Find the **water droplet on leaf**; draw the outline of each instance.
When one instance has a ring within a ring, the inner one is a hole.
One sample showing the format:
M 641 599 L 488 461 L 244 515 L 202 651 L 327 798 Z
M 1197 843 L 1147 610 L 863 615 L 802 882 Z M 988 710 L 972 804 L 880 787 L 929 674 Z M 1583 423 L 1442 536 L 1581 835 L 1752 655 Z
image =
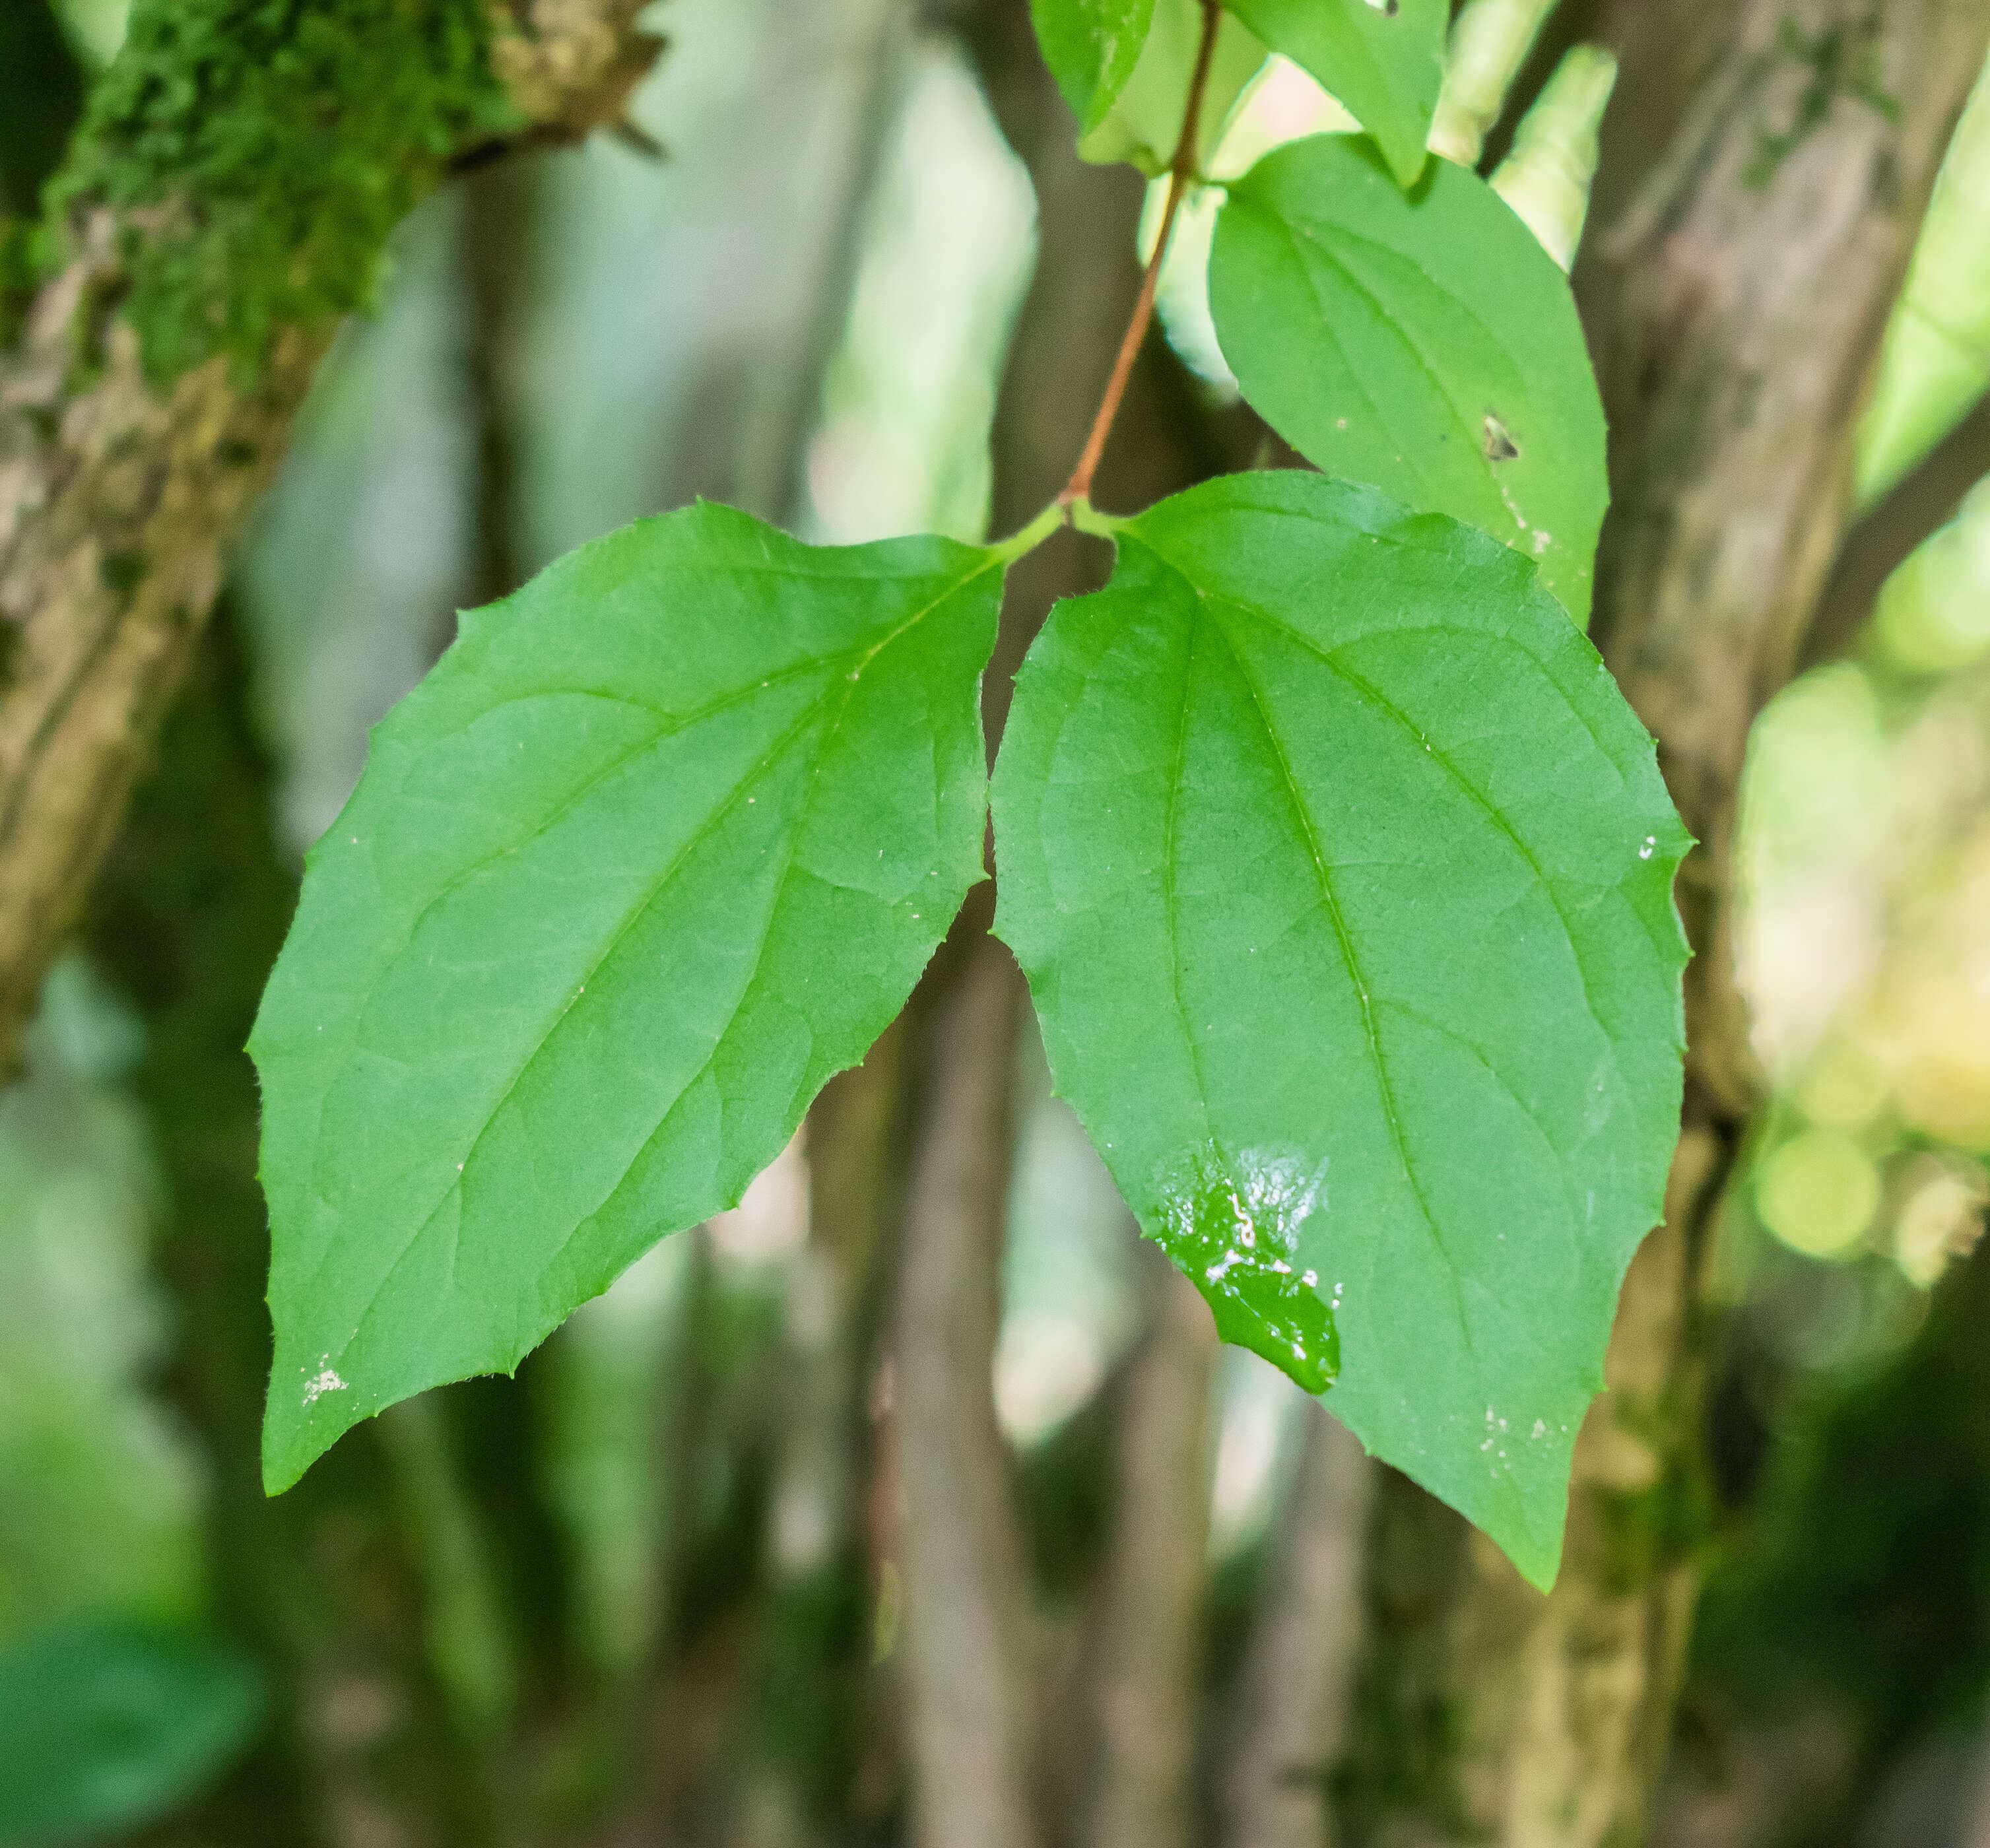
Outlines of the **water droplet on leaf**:
M 1156 1238 L 1209 1301 L 1221 1338 L 1262 1355 L 1309 1392 L 1324 1392 L 1339 1375 L 1340 1344 L 1333 1309 L 1316 1293 L 1317 1272 L 1292 1274 L 1299 1228 L 1318 1205 L 1327 1164 L 1309 1165 L 1299 1157 L 1253 1150 L 1233 1158 L 1211 1145 L 1198 1153 L 1160 1189 L 1161 1214 Z

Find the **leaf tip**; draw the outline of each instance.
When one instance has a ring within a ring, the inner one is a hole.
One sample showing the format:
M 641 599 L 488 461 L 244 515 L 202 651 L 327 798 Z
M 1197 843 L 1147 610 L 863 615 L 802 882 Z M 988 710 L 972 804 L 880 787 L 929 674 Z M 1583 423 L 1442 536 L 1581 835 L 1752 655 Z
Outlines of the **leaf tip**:
M 1399 146 L 1393 146 L 1384 151 L 1392 175 L 1405 193 L 1414 190 L 1423 178 L 1430 157 L 1428 148 L 1420 139 L 1412 141 L 1405 137 Z
M 1503 1548 L 1527 1584 L 1544 1595 L 1552 1593 L 1558 1578 L 1563 1549 L 1560 1531 L 1557 1527 L 1551 1545 L 1543 1546 L 1535 1542 L 1530 1535 L 1528 1543 L 1520 1546 L 1503 1541 Z

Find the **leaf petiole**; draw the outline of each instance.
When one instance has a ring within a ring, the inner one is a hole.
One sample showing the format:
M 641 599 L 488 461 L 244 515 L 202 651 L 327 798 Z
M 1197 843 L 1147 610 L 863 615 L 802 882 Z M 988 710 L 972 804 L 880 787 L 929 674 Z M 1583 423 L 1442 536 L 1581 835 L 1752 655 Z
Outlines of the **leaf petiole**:
M 1183 199 L 1196 172 L 1197 131 L 1221 22 L 1221 11 L 1216 0 L 1202 0 L 1204 16 L 1202 35 L 1187 101 L 1183 125 L 1172 163 L 1169 190 L 1160 233 L 1143 277 L 1139 296 L 1103 398 L 1078 464 L 1059 500 L 1061 505 L 1075 507 L 1088 498 L 1092 481 L 1153 311 L 1160 274 Z
M 1066 522 L 1069 510 L 1059 502 L 1053 502 L 1007 539 L 992 544 L 987 549 L 1006 567 L 1031 552 Z
M 1131 516 L 1114 516 L 1095 508 L 1088 499 L 1080 498 L 1062 510 L 1068 513 L 1071 524 L 1078 530 L 1099 538 L 1112 541 L 1121 529 L 1133 523 Z

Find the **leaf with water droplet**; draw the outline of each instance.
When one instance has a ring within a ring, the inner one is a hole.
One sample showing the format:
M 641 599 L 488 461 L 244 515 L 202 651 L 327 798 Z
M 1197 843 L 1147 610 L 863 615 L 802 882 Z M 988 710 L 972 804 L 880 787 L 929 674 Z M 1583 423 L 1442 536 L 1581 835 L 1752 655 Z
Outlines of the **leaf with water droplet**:
M 1031 979 L 1052 1070 L 1144 1226 L 1204 1288 L 1224 1330 L 1319 1390 L 1338 1340 L 1333 1408 L 1370 1447 L 1484 1526 L 1537 1584 L 1557 1570 L 1574 1432 L 1597 1388 L 1617 1290 L 1635 1246 L 1657 1219 L 1680 1105 L 1683 946 L 1670 888 L 1687 840 L 1664 792 L 1650 739 L 1528 559 L 1457 522 L 1315 474 L 1271 471 L 1206 484 L 1124 525 L 1109 586 L 1056 607 L 1020 674 L 994 786 L 1002 931 Z
M 1276 148 L 1228 190 L 1210 260 L 1211 308 L 1221 348 L 1249 403 L 1296 448 L 1328 474 L 1374 484 L 1412 507 L 1465 520 L 1539 561 L 1543 579 L 1580 623 L 1590 614 L 1594 550 L 1608 498 L 1604 414 L 1571 293 L 1562 272 L 1505 201 L 1472 173 L 1439 158 L 1408 194 L 1395 185 L 1372 148 L 1356 138 L 1323 134 Z
M 1340 1344 L 1332 1307 L 1319 1293 L 1317 1273 L 1301 1268 L 1299 1231 L 1318 1202 L 1326 1163 L 1309 1171 L 1302 1160 L 1251 1150 L 1233 1158 L 1211 1145 L 1159 1190 L 1160 1214 L 1153 1236 L 1208 1299 L 1221 1338 L 1256 1352 L 1285 1371 L 1309 1391 L 1324 1392 L 1339 1375 Z
M 470 614 L 437 668 L 373 732 L 365 776 L 336 825 L 311 853 L 297 916 L 264 997 L 252 1042 L 265 1102 L 261 1171 L 270 1205 L 275 1354 L 263 1442 L 266 1479 L 280 1490 L 347 1428 L 393 1401 L 444 1381 L 506 1369 L 661 1237 L 736 1203 L 830 1074 L 859 1060 L 902 1004 L 981 866 L 987 786 L 976 692 L 994 637 L 1002 555 L 929 536 L 850 548 L 810 547 L 735 510 L 704 504 L 629 527 L 565 556 L 504 602 Z

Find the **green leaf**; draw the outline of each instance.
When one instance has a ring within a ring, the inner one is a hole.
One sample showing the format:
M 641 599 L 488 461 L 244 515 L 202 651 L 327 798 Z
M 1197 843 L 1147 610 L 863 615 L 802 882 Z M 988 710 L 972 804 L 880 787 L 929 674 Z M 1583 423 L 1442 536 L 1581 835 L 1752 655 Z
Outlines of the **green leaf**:
M 1405 188 L 1415 182 L 1427 162 L 1426 147 L 1442 84 L 1448 0 L 1392 0 L 1384 5 L 1370 0 L 1224 0 L 1265 45 L 1305 68 L 1357 118 L 1380 147 L 1397 180 Z
M 994 782 L 1001 931 L 1030 977 L 1052 1070 L 1143 1224 L 1204 1289 L 1222 1330 L 1319 1391 L 1367 1445 L 1483 1527 L 1539 1585 L 1557 1569 L 1572 1443 L 1601 1369 L 1618 1286 L 1637 1242 L 1657 1221 L 1680 1106 L 1683 939 L 1670 899 L 1672 871 L 1689 844 L 1659 780 L 1652 746 L 1595 653 L 1518 555 L 1446 518 L 1411 515 L 1371 491 L 1297 470 L 1224 478 L 1170 499 L 1118 529 L 1119 564 L 1104 592 L 1058 605 L 1024 667 Z
M 1044 59 L 1078 121 L 1081 136 L 1100 125 L 1132 76 L 1147 39 L 1156 0 L 1031 0 L 1032 19 Z
M 1859 426 L 1855 463 L 1856 504 L 1862 512 L 1888 493 L 1980 402 L 1990 386 L 1990 62 L 1985 62 L 1951 139 L 1919 232 L 1905 284 L 1890 319 L 1874 389 Z
M 252 1041 L 266 1101 L 262 1171 L 271 1210 L 276 1349 L 264 1437 L 265 1476 L 285 1487 L 345 1428 L 387 1404 L 443 1381 L 506 1368 L 661 1237 L 730 1205 L 785 1143 L 826 1079 L 860 1059 L 902 1004 L 981 868 L 986 785 L 976 689 L 993 641 L 1003 555 L 929 537 L 842 549 L 811 548 L 728 508 L 703 505 L 635 525 L 562 559 L 509 600 L 464 617 L 460 638 L 430 676 L 376 730 L 359 789 L 310 858 L 298 916 L 268 988 Z
M 1284 437 L 1328 474 L 1373 484 L 1414 508 L 1446 513 L 1489 532 L 1538 561 L 1544 579 L 1580 623 L 1590 612 L 1594 550 L 1608 499 L 1604 414 L 1567 280 L 1525 224 L 1475 175 L 1440 160 L 1406 196 L 1360 139 L 1317 135 L 1273 151 L 1233 185 L 1217 223 L 1211 271 L 1211 309 L 1222 349 L 1248 400 Z
M 1599 159 L 1601 126 L 1618 77 L 1615 56 L 1598 46 L 1580 45 L 1570 48 L 1515 130 L 1512 148 L 1489 179 L 1490 188 L 1520 217 L 1564 274 L 1571 270 L 1583 233 Z
M 1181 136 L 1204 22 L 1200 0 L 1156 0 L 1150 30 L 1136 63 L 1106 108 L 1085 124 L 1078 148 L 1082 158 L 1097 163 L 1129 162 L 1153 177 L 1169 172 Z M 1199 167 L 1207 161 L 1240 96 L 1265 63 L 1266 49 L 1235 17 L 1226 14 L 1221 21 L 1199 117 L 1196 158 Z
M 193 1631 L 118 1619 L 90 1620 L 46 1632 L 0 1656 L 0 1844 L 27 1843 L 127 1829 L 148 1822 L 192 1795 L 247 1744 L 265 1710 L 264 1687 L 256 1665 L 233 1649 Z

